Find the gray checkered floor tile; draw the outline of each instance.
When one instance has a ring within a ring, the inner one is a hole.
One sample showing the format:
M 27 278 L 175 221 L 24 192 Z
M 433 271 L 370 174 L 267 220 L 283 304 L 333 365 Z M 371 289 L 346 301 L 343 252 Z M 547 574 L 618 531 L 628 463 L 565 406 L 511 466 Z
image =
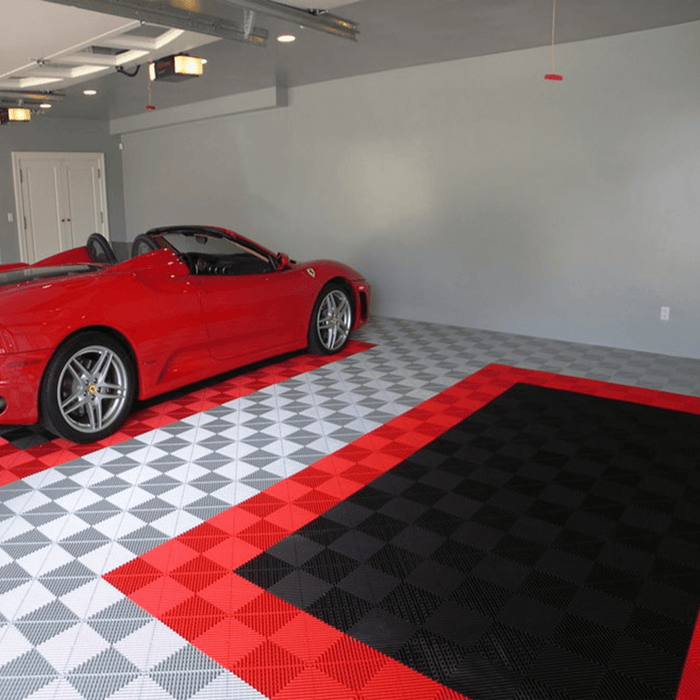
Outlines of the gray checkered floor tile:
M 251 699 L 263 696 L 191 646 L 104 581 L 101 575 L 182 533 L 333 452 L 492 362 L 700 396 L 700 362 L 690 360 L 484 331 L 377 318 L 356 335 L 376 347 L 162 428 L 0 488 L 0 699 L 5 700 L 160 700 Z

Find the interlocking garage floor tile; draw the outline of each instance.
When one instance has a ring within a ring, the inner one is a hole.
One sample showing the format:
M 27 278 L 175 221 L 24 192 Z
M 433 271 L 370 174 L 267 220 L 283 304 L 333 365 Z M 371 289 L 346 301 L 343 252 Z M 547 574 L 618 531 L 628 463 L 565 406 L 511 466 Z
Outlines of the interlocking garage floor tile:
M 695 515 L 700 483 L 693 458 L 676 458 L 697 453 L 700 416 L 647 405 L 673 406 L 673 396 L 491 366 L 318 463 L 105 577 L 147 610 L 270 698 L 282 697 L 312 674 L 319 698 L 338 690 L 372 698 L 377 675 L 395 674 L 390 697 L 411 697 L 416 682 L 423 681 L 423 697 L 449 697 L 450 692 L 476 700 L 505 697 L 570 698 L 673 698 L 677 688 L 696 687 L 692 648 L 682 681 L 700 599 L 699 526 Z M 359 667 L 341 676 L 325 667 L 328 651 L 339 645 L 346 665 Z M 537 385 L 591 390 L 597 397 Z M 682 401 L 685 408 L 700 413 L 700 401 Z
M 476 377 L 468 395 L 455 402 L 442 391 L 493 362 L 564 373 L 581 379 L 538 378 L 538 385 L 607 396 L 610 388 L 586 378 L 620 382 L 611 398 L 643 402 L 635 385 L 680 392 L 683 396 L 654 395 L 665 407 L 692 412 L 700 374 L 697 361 L 436 325 L 376 319 L 356 335 L 358 340 L 376 346 L 302 371 L 270 367 L 266 379 L 234 396 L 207 386 L 177 398 L 180 408 L 145 406 L 151 412 L 132 433 L 104 446 L 39 445 L 36 436 L 0 447 L 0 467 L 16 470 L 0 490 L 0 697 L 21 700 L 164 699 L 364 697 L 369 698 L 456 697 L 456 691 L 394 660 L 390 644 L 383 654 L 341 631 L 356 615 L 343 599 L 362 587 L 328 583 L 296 566 L 309 582 L 293 605 L 233 572 L 267 550 L 334 509 L 357 507 L 346 500 L 518 381 L 526 381 L 517 369 L 485 370 Z M 558 575 L 556 562 L 536 559 L 542 547 L 569 555 L 567 575 L 582 574 L 575 546 L 596 557 L 590 517 L 575 525 L 587 535 L 552 544 L 557 524 L 531 526 L 532 512 L 498 546 L 497 557 L 537 569 L 535 581 L 517 591 L 534 605 L 572 605 L 575 613 L 552 635 L 551 644 L 582 637 L 565 651 L 584 658 L 594 653 L 583 637 L 596 632 L 599 622 L 580 614 L 590 600 L 571 600 L 573 582 Z M 658 556 L 653 537 L 637 537 L 634 546 L 606 553 L 588 587 L 599 603 L 610 593 L 610 569 L 620 557 L 632 576 L 645 569 L 648 555 Z M 381 550 L 382 541 L 354 526 L 355 532 L 324 548 L 349 558 L 360 557 L 366 570 L 382 562 L 385 583 L 406 572 Z M 445 549 L 423 522 L 396 534 L 392 547 L 408 551 L 407 563 Z M 508 526 L 501 512 L 524 507 L 523 493 L 489 504 L 469 533 L 487 542 L 491 531 Z M 517 630 L 503 648 L 520 645 L 523 622 L 486 579 L 478 599 L 484 609 L 512 616 L 492 624 Z M 317 593 L 314 587 L 330 586 L 328 595 L 339 599 L 337 629 L 302 610 Z M 626 634 L 635 641 L 643 632 L 649 642 L 675 656 L 684 654 L 678 645 L 664 644 L 656 620 L 632 624 Z M 699 661 L 695 642 L 687 659 L 677 698 L 698 698 Z M 299 561 L 324 560 L 322 543 L 298 540 Z M 522 682 L 524 697 L 537 697 L 543 682 L 556 685 L 545 673 Z M 557 508 L 573 507 L 570 485 L 551 484 Z M 683 600 L 656 583 L 645 596 L 678 604 Z M 352 623 L 364 629 L 386 624 L 387 616 L 374 612 Z M 415 489 L 399 501 L 415 510 L 435 507 L 418 501 Z M 411 628 L 399 620 L 391 628 L 397 645 Z M 634 657 L 635 645 L 621 649 L 619 668 Z M 425 498 L 448 483 L 425 483 Z M 104 579 L 119 575 L 128 595 Z M 405 610 L 409 599 L 397 592 L 395 609 Z M 474 614 L 470 619 L 475 635 L 485 622 Z M 585 507 L 608 507 L 598 494 Z M 539 633 L 548 631 L 552 620 L 542 615 Z M 674 562 L 678 547 L 659 553 Z M 678 612 L 673 608 L 656 611 L 663 619 Z M 449 640 L 456 634 L 442 613 Z M 631 538 L 640 524 L 625 523 Z M 397 519 L 395 509 L 380 516 Z M 618 609 L 609 607 L 610 625 Z M 634 507 L 650 510 L 646 501 Z
M 114 445 L 152 430 L 170 425 L 184 418 L 221 405 L 340 359 L 368 349 L 372 346 L 352 339 L 337 356 L 319 356 L 306 353 L 295 354 L 280 361 L 265 363 L 210 379 L 140 404 L 136 411 L 129 416 L 118 432 L 102 440 L 86 445 L 77 444 L 52 435 L 40 426 L 0 427 L 0 486 L 90 453 L 103 447 Z
M 700 416 L 519 384 L 354 494 L 236 570 L 238 574 L 355 639 L 476 700 L 518 696 L 534 683 L 542 700 L 566 693 L 573 697 L 674 697 L 700 605 L 700 524 L 694 523 L 700 500 L 700 479 L 693 456 L 700 453 Z

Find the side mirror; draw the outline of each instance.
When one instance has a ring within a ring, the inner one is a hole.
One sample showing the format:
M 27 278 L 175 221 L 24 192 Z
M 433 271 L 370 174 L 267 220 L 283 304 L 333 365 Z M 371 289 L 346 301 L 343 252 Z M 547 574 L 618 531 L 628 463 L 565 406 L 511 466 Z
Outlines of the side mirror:
M 276 257 L 276 271 L 281 271 L 289 268 L 290 264 L 289 256 L 285 253 L 278 253 Z

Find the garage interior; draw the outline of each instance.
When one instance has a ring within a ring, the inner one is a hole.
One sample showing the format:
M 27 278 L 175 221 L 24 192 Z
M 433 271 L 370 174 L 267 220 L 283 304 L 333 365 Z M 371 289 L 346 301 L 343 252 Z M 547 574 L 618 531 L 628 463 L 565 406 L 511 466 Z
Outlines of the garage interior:
M 700 696 L 700 424 L 700 341 L 697 279 L 700 161 L 700 0 L 502 0 L 364 0 L 289 8 L 249 0 L 200 2 L 199 12 L 224 12 L 238 38 L 209 35 L 172 0 L 109 0 L 7 0 L 0 58 L 0 107 L 31 106 L 31 122 L 0 125 L 0 260 L 17 262 L 25 251 L 12 154 L 103 153 L 108 238 L 122 257 L 137 234 L 156 226 L 187 223 L 225 226 L 299 260 L 331 257 L 357 268 L 372 284 L 372 319 L 338 356 L 289 355 L 138 406 L 119 434 L 101 444 L 79 447 L 37 429 L 0 428 L 0 696 L 9 700 L 380 698 L 579 700 L 584 698 L 693 699 Z M 144 63 L 180 51 L 207 58 L 203 76 L 178 82 L 148 81 Z M 359 30 L 354 40 L 313 27 L 343 17 Z M 136 11 L 171 11 L 172 25 L 126 16 Z M 92 60 L 110 69 L 84 75 L 74 69 Z M 124 52 L 151 43 L 149 52 L 119 64 Z M 160 48 L 159 41 L 173 27 L 186 30 Z M 282 45 L 275 36 L 292 32 L 297 41 Z

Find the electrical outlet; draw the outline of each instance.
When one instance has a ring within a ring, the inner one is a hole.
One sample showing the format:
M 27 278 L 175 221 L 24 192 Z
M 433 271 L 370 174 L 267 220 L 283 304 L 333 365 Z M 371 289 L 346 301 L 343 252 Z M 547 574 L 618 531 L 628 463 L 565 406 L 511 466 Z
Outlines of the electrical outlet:
M 670 318 L 670 307 L 666 306 L 662 306 L 661 308 L 660 315 L 660 320 L 663 321 L 668 321 Z
M 8 222 L 13 223 L 14 221 L 14 216 L 12 212 L 8 212 L 7 215 Z

